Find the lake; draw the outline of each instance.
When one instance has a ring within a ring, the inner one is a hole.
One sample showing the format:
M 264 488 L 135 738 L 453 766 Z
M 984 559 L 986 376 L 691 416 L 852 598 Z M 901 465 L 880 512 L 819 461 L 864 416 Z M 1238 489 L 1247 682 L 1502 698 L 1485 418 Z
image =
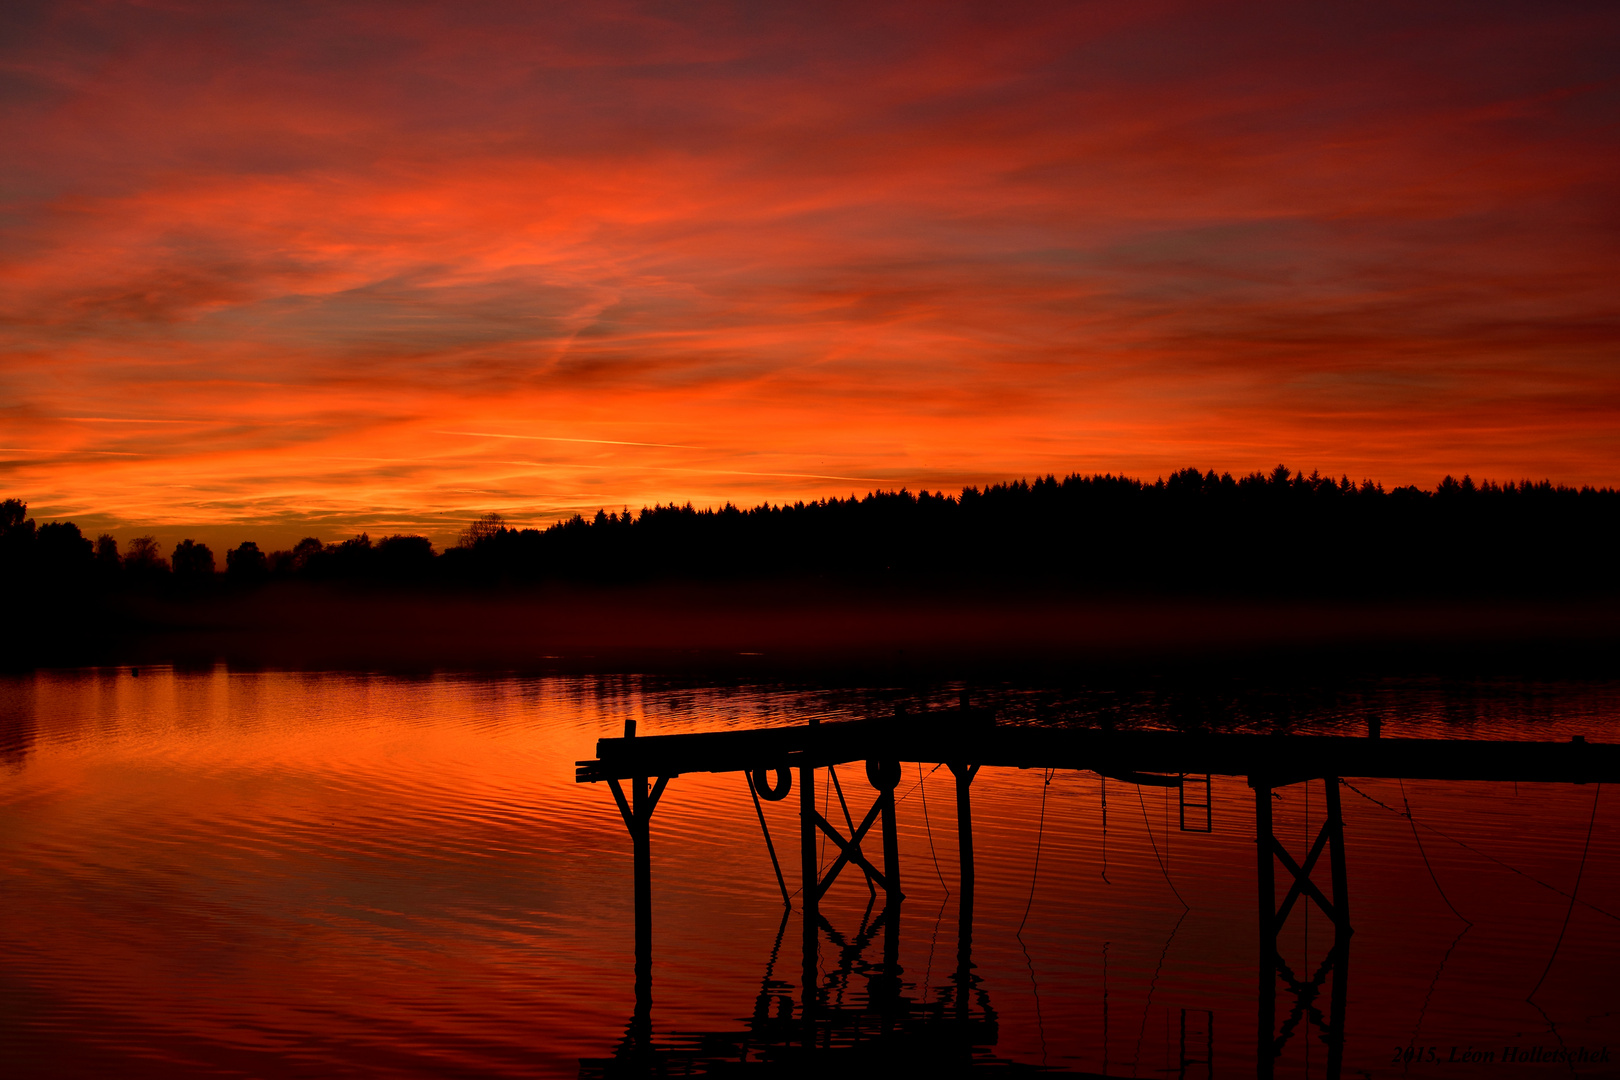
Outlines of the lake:
M 58 670 L 0 678 L 0 999 L 0 1058 L 10 1076 L 580 1076 L 629 1072 L 636 1024 L 630 840 L 606 785 L 574 783 L 574 764 L 635 719 L 641 735 L 801 723 L 952 704 L 960 687 L 825 687 L 602 676 L 398 675 L 226 670 Z M 1091 772 L 985 769 L 973 783 L 977 877 L 969 986 L 959 984 L 955 785 L 949 771 L 910 764 L 896 790 L 904 903 L 898 921 L 882 921 L 860 874 L 846 873 L 826 896 L 817 964 L 818 1011 L 860 1019 L 881 996 L 897 1029 L 943 1032 L 965 989 L 976 1062 L 1125 1077 L 1249 1076 L 1257 1072 L 1255 797 L 1241 777 L 1212 777 L 1210 832 L 1182 831 L 1178 791 L 1105 780 Z M 1357 780 L 1341 786 L 1351 917 L 1342 1070 L 1346 1077 L 1619 1074 L 1620 796 L 1595 785 Z M 787 919 L 748 786 L 736 773 L 672 779 L 651 823 L 654 939 L 650 1041 L 661 1068 L 704 1068 L 731 1055 L 759 1058 L 800 1013 L 801 934 L 796 915 Z M 1001 686 L 972 688 L 1007 723 L 1185 726 L 1359 734 L 1377 717 L 1386 737 L 1620 740 L 1620 687 L 1612 683 L 1441 682 L 1411 679 L 1301 689 L 1192 692 Z M 1276 1076 L 1326 1075 L 1331 979 L 1311 985 L 1333 942 L 1332 925 L 1307 903 L 1295 907 L 1278 940 L 1291 979 L 1276 982 Z M 1318 782 L 1277 789 L 1275 831 L 1302 858 L 1323 821 L 1325 788 Z M 797 798 L 762 804 L 790 889 L 797 888 Z M 855 815 L 873 799 L 864 771 L 853 765 L 839 775 Z M 842 821 L 835 791 L 824 813 Z

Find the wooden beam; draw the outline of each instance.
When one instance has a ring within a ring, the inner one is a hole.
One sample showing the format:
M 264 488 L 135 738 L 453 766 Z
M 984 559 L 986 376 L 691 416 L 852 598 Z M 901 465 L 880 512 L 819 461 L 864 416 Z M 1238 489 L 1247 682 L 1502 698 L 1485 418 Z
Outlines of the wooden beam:
M 1295 878 L 1295 886 L 1316 902 L 1319 908 L 1336 924 L 1341 921 L 1331 902 L 1309 878 L 1274 835 L 1271 839 L 1271 847 L 1276 856 Z
M 997 726 L 952 712 L 821 724 L 814 727 L 774 728 L 598 740 L 596 758 L 578 762 L 579 782 L 700 772 L 726 772 L 789 765 L 823 767 L 874 758 L 927 764 L 969 761 L 997 767 L 1088 769 L 1132 783 L 1171 786 L 1185 773 L 1264 777 L 1269 787 L 1329 776 L 1532 782 L 1620 782 L 1620 745 L 1579 742 L 1372 738 L 1346 736 L 1102 730 Z
M 636 823 L 634 814 L 627 801 L 619 782 L 619 778 L 609 778 L 610 789 L 620 811 L 627 829 L 634 832 Z
M 1278 908 L 1275 918 L 1276 929 L 1280 931 L 1299 896 L 1302 892 L 1301 876 L 1307 881 L 1327 842 L 1330 834 L 1328 824 L 1323 825 L 1301 869 L 1283 902 Z M 1273 844 L 1278 843 L 1273 836 Z
M 882 807 L 881 795 L 851 839 L 847 840 L 818 812 L 813 813 L 815 824 L 840 847 L 840 855 L 817 885 L 817 899 L 824 895 L 845 865 L 853 861 L 877 884 L 887 890 L 889 886 L 886 877 L 875 869 L 860 850 L 859 845 L 877 818 Z

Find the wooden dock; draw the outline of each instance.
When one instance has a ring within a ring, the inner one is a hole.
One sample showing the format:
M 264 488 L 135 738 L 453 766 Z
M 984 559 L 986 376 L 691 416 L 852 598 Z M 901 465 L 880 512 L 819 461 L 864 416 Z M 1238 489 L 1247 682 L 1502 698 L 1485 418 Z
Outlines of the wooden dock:
M 932 764 L 969 762 L 988 767 L 1091 770 L 1116 779 L 1164 786 L 1184 773 L 1260 777 L 1273 786 L 1328 776 L 1406 779 L 1589 783 L 1620 781 L 1620 745 L 1583 742 L 1390 738 L 1314 735 L 1117 730 L 998 725 L 988 711 L 970 709 L 786 727 L 600 739 L 596 758 L 577 763 L 578 782 L 810 766 L 818 768 L 872 759 Z
M 1306 989 L 1312 997 L 1331 975 L 1331 1006 L 1321 1035 L 1328 1045 L 1327 1076 L 1338 1078 L 1342 1062 L 1351 924 L 1340 788 L 1342 777 L 1459 781 L 1599 783 L 1620 781 L 1620 745 L 1585 742 L 1383 738 L 1375 725 L 1364 736 L 1122 730 L 999 724 L 989 710 L 971 708 L 965 696 L 958 709 L 804 725 L 637 737 L 631 720 L 624 737 L 599 739 L 595 758 L 576 763 L 578 783 L 606 782 L 631 834 L 634 870 L 638 1021 L 642 1025 L 651 1003 L 651 817 L 670 780 L 687 773 L 744 773 L 785 907 L 794 904 L 760 802 L 783 800 L 798 787 L 799 903 L 803 913 L 802 1047 L 808 1054 L 832 1020 L 815 1017 L 820 934 L 831 929 L 819 913 L 820 900 L 845 868 L 855 867 L 886 901 L 883 916 L 885 967 L 898 980 L 898 934 L 901 891 L 895 792 L 905 762 L 946 765 L 955 778 L 959 854 L 957 1002 L 964 1011 L 973 980 L 971 953 L 975 877 L 970 784 L 982 767 L 1090 771 L 1128 783 L 1181 789 L 1183 829 L 1189 810 L 1209 812 L 1209 775 L 1244 776 L 1254 793 L 1258 930 L 1257 1076 L 1265 1080 L 1293 1027 L 1276 1032 L 1275 993 L 1279 977 L 1292 987 L 1296 981 L 1278 951 L 1278 934 L 1300 900 L 1315 904 L 1335 929 L 1333 944 Z M 1323 782 L 1325 819 L 1308 851 L 1298 860 L 1272 829 L 1272 789 L 1316 780 Z M 861 761 L 874 796 L 870 808 L 860 815 L 853 784 L 839 782 L 836 768 Z M 823 769 L 846 819 L 836 824 L 819 812 L 815 789 Z M 817 863 L 817 844 L 824 836 L 839 854 L 824 872 Z M 1325 890 L 1312 876 L 1324 854 L 1331 881 Z M 1289 887 L 1279 903 L 1276 888 L 1279 863 Z M 1186 798 L 1190 779 L 1202 789 L 1203 802 Z M 867 854 L 880 845 L 881 865 Z

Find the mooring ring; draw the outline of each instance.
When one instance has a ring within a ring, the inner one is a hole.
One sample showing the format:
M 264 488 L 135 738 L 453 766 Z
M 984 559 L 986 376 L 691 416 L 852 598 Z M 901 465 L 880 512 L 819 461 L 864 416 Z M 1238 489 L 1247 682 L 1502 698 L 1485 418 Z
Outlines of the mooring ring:
M 762 766 L 751 771 L 751 781 L 759 797 L 766 801 L 780 801 L 788 796 L 792 785 L 790 768 L 780 766 L 770 769 Z M 766 780 L 769 773 L 774 771 L 776 782 L 774 786 L 768 786 Z
M 892 791 L 901 779 L 901 768 L 898 761 L 874 759 L 867 759 L 866 764 L 866 771 L 870 784 L 879 791 Z

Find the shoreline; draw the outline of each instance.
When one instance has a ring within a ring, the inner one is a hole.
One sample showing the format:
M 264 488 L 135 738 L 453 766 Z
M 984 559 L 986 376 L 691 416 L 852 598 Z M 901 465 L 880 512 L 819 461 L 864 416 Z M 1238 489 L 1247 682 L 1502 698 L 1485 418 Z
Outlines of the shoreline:
M 170 663 L 318 669 L 431 667 L 477 670 L 667 671 L 938 674 L 1166 672 L 1354 669 L 1362 673 L 1553 671 L 1603 677 L 1620 673 L 1620 603 L 1611 598 L 1349 600 L 1204 598 L 910 590 L 877 592 L 791 584 L 683 585 L 603 588 L 557 587 L 471 593 L 381 593 L 300 585 L 189 599 L 122 597 L 83 628 L 17 640 L 8 668 Z

